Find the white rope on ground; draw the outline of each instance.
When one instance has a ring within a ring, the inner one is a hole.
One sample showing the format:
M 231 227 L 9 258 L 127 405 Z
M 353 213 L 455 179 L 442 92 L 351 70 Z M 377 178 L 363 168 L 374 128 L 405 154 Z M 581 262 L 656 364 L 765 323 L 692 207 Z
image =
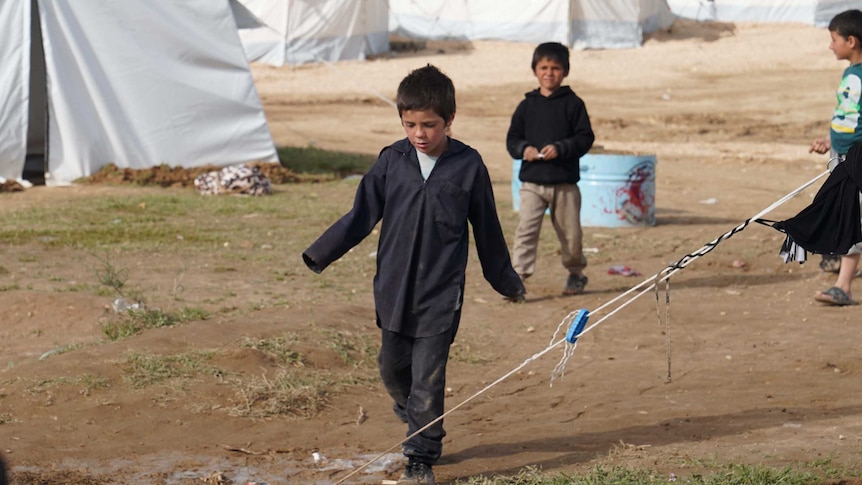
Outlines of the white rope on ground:
M 647 292 L 657 287 L 660 282 L 667 281 L 673 275 L 680 271 L 693 261 L 712 251 L 717 245 L 743 230 L 753 221 L 757 221 L 766 214 L 779 207 L 824 176 L 829 174 L 831 170 L 827 170 L 807 182 L 734 228 L 706 244 L 696 251 L 687 255 L 658 272 L 655 276 L 648 278 L 594 310 L 593 313 L 597 313 L 639 289 L 643 288 L 639 293 L 625 302 L 596 322 L 584 329 L 578 336 L 584 335 L 608 318 Z M 573 311 L 564 318 L 560 326 L 574 317 L 578 311 Z M 552 375 L 552 383 L 562 372 Z M 563 360 L 569 358 L 564 355 Z
M 595 309 L 592 313 L 598 313 L 629 295 L 640 290 L 637 294 L 610 311 L 597 321 L 583 329 L 575 338 L 579 338 L 657 286 L 661 281 L 666 281 L 693 261 L 712 251 L 720 243 L 745 229 L 752 221 L 756 221 L 792 198 L 824 176 L 829 174 L 831 170 L 827 170 L 783 197 L 757 214 L 693 252 L 689 254 L 621 294 Z M 335 485 L 339 485 L 422 432 L 513 375 L 531 363 L 567 341 L 565 337 L 555 341 L 561 329 L 579 313 L 580 309 L 571 312 L 562 319 L 548 346 L 525 360 L 519 365 L 490 384 L 486 386 L 424 426 L 335 482 Z M 552 373 L 551 384 L 564 374 L 565 363 L 574 351 L 576 343 L 571 345 L 572 349 L 564 349 L 564 356 Z

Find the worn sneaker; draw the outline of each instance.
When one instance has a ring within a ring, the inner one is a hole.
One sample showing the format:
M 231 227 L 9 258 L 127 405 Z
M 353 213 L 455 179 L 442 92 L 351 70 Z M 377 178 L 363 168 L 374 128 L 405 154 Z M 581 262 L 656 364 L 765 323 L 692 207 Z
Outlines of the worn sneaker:
M 570 274 L 567 280 L 566 285 L 562 293 L 564 295 L 578 295 L 584 293 L 585 286 L 588 282 L 588 277 L 582 274 L 578 275 Z
M 526 302 L 525 293 L 518 293 L 518 294 L 511 296 L 505 297 L 504 299 L 509 302 L 514 303 L 522 303 Z
M 405 471 L 397 482 L 397 485 L 436 485 L 434 474 L 430 465 L 423 463 L 411 458 L 405 468 Z

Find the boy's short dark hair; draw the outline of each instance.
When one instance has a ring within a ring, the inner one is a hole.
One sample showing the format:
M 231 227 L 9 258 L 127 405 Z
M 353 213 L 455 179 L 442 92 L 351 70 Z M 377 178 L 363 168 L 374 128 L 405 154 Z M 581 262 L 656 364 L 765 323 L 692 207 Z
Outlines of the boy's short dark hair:
M 833 17 L 828 26 L 829 31 L 835 32 L 839 35 L 846 39 L 852 36 L 857 38 L 857 43 L 862 43 L 862 11 L 856 9 L 852 9 L 840 13 Z
M 534 72 L 539 61 L 545 58 L 558 63 L 563 67 L 565 75 L 568 75 L 570 69 L 569 50 L 565 45 L 557 42 L 549 42 L 538 45 L 534 51 L 531 67 Z
M 428 64 L 427 66 L 413 70 L 402 80 L 397 89 L 396 104 L 400 116 L 404 111 L 421 110 L 432 110 L 447 122 L 451 120 L 455 113 L 456 109 L 454 85 L 450 78 L 443 73 L 435 66 Z

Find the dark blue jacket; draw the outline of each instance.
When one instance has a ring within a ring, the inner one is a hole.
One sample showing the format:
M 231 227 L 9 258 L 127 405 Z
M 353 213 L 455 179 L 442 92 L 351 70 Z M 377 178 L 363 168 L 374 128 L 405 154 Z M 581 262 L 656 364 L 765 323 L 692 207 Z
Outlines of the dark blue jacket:
M 511 265 L 508 249 L 498 217 L 489 175 L 479 152 L 450 137 L 448 148 L 439 158 L 427 180 L 423 180 L 415 149 L 405 138 L 382 150 L 376 162 L 363 177 L 356 192 L 353 208 L 327 230 L 303 254 L 304 261 L 314 272 L 320 272 L 365 238 L 382 218 L 377 258 L 377 273 L 374 280 L 374 294 L 379 325 L 384 329 L 413 337 L 433 336 L 448 330 L 455 321 L 454 316 L 462 304 L 469 244 L 468 220 L 472 226 L 476 247 L 485 278 L 498 293 L 510 297 L 524 293 L 524 287 Z

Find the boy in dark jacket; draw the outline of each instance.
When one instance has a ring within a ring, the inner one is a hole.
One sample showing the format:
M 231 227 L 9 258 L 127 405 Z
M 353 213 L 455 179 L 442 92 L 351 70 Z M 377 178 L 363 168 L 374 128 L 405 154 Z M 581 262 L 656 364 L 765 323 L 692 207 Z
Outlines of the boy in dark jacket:
M 522 300 L 525 289 L 513 268 L 497 213 L 489 174 L 479 153 L 447 135 L 455 114 L 455 92 L 451 79 L 430 64 L 412 72 L 398 85 L 397 106 L 407 137 L 383 149 L 376 162 L 360 182 L 352 208 L 302 254 L 307 266 L 318 273 L 361 242 L 382 218 L 374 290 L 377 323 L 383 335 L 378 360 L 383 383 L 394 402 L 394 413 L 408 425 L 407 437 L 444 414 L 445 369 L 450 348 L 459 326 L 469 245 L 468 220 L 472 226 L 475 243 L 485 278 L 496 291 L 512 300 Z M 402 449 L 409 462 L 398 484 L 435 484 L 431 467 L 440 458 L 444 433 L 442 420 L 405 442 Z
M 506 141 L 507 150 L 513 158 L 522 160 L 519 178 L 522 183 L 520 190 L 520 218 L 514 241 L 513 266 L 523 280 L 535 273 L 539 235 L 545 212 L 549 207 L 551 220 L 561 245 L 562 263 L 569 275 L 563 291 L 564 295 L 582 294 L 589 279 L 582 273 L 587 264 L 582 249 L 582 234 L 580 222 L 581 195 L 577 185 L 579 178 L 579 159 L 591 149 L 595 138 L 584 102 L 567 86 L 561 85 L 569 71 L 569 51 L 566 46 L 553 42 L 541 44 L 534 50 L 532 69 L 539 82 L 539 88 L 527 93 L 513 114 Z

